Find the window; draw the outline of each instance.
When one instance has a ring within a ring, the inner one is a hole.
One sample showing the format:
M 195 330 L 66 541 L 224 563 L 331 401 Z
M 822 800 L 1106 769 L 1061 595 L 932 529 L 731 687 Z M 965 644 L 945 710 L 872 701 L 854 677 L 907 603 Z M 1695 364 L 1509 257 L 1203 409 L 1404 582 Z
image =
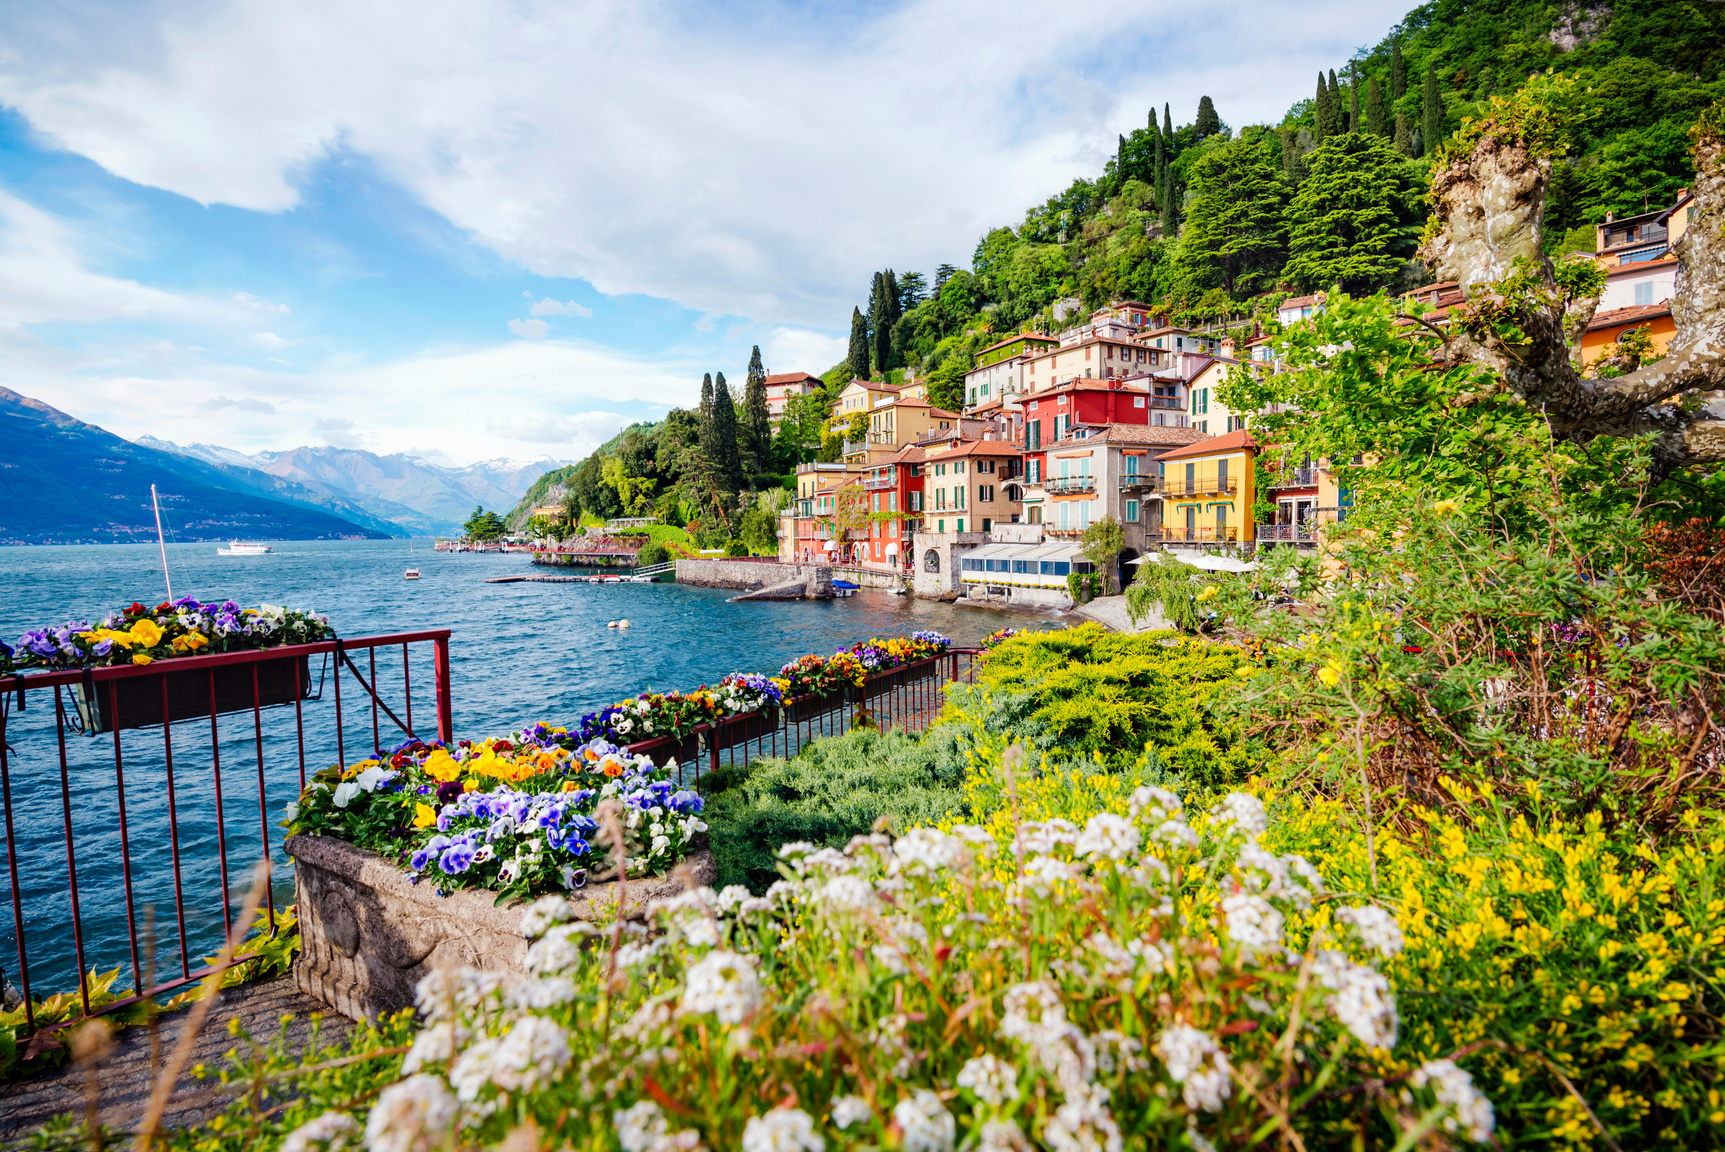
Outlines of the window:
M 925 553 L 925 570 L 931 572 L 940 572 L 940 563 L 938 551 L 931 549 Z
M 944 519 L 937 520 L 937 532 L 943 534 L 945 531 L 945 523 Z
M 992 530 L 992 522 L 991 518 L 983 518 L 980 530 L 986 533 Z M 999 571 L 1007 571 L 1006 566 L 1003 560 Z
M 953 487 L 954 501 L 952 506 L 956 509 L 963 509 L 965 506 L 965 487 L 961 484 Z
M 1029 523 L 1040 525 L 1042 522 L 1042 510 L 1040 505 L 1034 505 L 1030 508 L 1029 515 Z
M 1041 483 L 1043 474 L 1043 460 L 1037 459 L 1030 462 L 1030 472 L 1029 479 L 1033 484 L 1037 484 Z
M 1138 470 L 1140 461 L 1140 457 L 1133 455 L 1124 457 L 1125 471 L 1128 477 L 1136 477 Z
M 1145 408 L 1145 398 L 1141 396 L 1134 398 L 1134 408 Z
M 964 520 L 961 518 L 956 521 L 956 532 L 961 533 L 965 532 Z
M 913 512 L 918 512 L 922 511 L 922 493 L 918 491 L 907 492 L 908 500 L 908 506 L 907 510 Z
M 1135 500 L 1127 500 L 1125 506 L 1125 519 L 1129 522 L 1136 522 L 1139 518 L 1139 502 Z
M 944 510 L 946 503 L 946 489 L 943 487 L 938 487 L 934 490 L 935 494 L 935 506 L 936 510 Z
M 1652 281 L 1634 284 L 1634 304 L 1638 306 L 1644 306 L 1653 304 L 1653 290 L 1654 286 Z
M 987 561 L 968 558 L 963 558 L 960 562 L 961 571 L 983 571 L 985 564 L 992 564 L 992 561 Z
M 888 494 L 888 505 L 887 510 L 891 512 L 898 512 L 898 493 L 895 491 Z
M 979 485 L 978 492 L 978 498 L 979 502 L 992 502 L 994 499 L 994 489 L 993 485 Z
M 1216 535 L 1218 539 L 1226 539 L 1229 505 L 1220 505 L 1215 508 Z
M 1087 456 L 1080 460 L 1080 471 L 1079 476 L 1088 478 L 1091 474 L 1091 457 Z
M 1059 527 L 1066 530 L 1070 525 L 1070 501 L 1064 501 L 1059 504 Z

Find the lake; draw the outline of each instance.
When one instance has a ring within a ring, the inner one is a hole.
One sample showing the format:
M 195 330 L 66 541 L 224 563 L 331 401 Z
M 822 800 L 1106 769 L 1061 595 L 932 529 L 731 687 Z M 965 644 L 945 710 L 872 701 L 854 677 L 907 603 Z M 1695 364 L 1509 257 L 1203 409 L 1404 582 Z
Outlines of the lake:
M 828 653 L 863 639 L 934 628 L 964 646 L 1003 626 L 1027 626 L 1026 617 L 864 591 L 844 601 L 731 603 L 732 592 L 667 584 L 485 584 L 486 578 L 531 572 L 526 555 L 436 553 L 428 541 L 285 542 L 263 557 L 220 557 L 215 543 L 169 545 L 168 559 L 174 594 L 321 611 L 344 638 L 449 627 L 455 734 L 463 739 L 499 735 L 541 719 L 558 725 L 646 688 L 689 689 L 735 671 L 771 672 L 806 652 Z M 33 693 L 22 715 L 8 697 L 13 826 L 34 996 L 75 986 L 74 927 L 81 933 L 87 968 L 122 967 L 121 986 L 131 982 L 112 739 L 70 736 L 66 795 L 62 794 L 51 697 Z M 217 841 L 225 838 L 233 887 L 262 853 L 263 823 L 257 808 L 258 757 L 249 715 L 224 716 L 216 745 L 223 775 L 219 824 L 209 720 L 178 722 L 172 727 L 177 863 L 169 820 L 162 728 L 122 734 L 133 908 L 139 923 L 152 908 L 166 975 L 218 948 L 223 920 Z M 10 642 L 27 629 L 75 618 L 94 620 L 135 599 L 157 604 L 166 597 L 157 550 L 145 544 L 0 548 L 0 634 Z M 291 901 L 291 876 L 279 851 L 281 810 L 299 791 L 291 708 L 266 711 L 263 765 L 277 902 Z M 308 748 L 322 755 L 307 771 L 335 762 L 333 707 L 328 693 L 303 707 Z M 435 714 L 428 646 L 413 655 L 415 727 Z M 18 967 L 9 885 L 0 908 L 0 966 L 14 984 Z M 63 845 L 68 808 L 75 840 L 80 901 L 75 924 Z M 348 759 L 362 746 L 353 683 L 343 675 Z M 380 653 L 380 691 L 400 683 Z M 184 877 L 182 900 L 176 903 L 172 879 L 176 866 Z M 628 631 L 605 626 L 619 617 L 632 621 Z M 423 574 L 417 582 L 402 578 L 410 565 Z

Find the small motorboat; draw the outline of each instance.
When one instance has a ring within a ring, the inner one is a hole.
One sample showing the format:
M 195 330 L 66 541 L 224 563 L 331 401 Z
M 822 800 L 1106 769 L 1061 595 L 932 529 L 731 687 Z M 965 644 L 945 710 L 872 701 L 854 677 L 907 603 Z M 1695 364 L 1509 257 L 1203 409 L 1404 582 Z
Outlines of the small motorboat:
M 861 586 L 852 582 L 840 579 L 836 579 L 831 582 L 835 597 L 846 598 L 852 596 Z
M 271 546 L 260 543 L 244 542 L 232 540 L 227 548 L 218 548 L 218 554 L 225 556 L 251 556 L 268 554 L 272 552 Z
M 421 578 L 420 570 L 416 568 L 408 568 L 404 575 L 404 579 L 409 580 L 417 580 Z

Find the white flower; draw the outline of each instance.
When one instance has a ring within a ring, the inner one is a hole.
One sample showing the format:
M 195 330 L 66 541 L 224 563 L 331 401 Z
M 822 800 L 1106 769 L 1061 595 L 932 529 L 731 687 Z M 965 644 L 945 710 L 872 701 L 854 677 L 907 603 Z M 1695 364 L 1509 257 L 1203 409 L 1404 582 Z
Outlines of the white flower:
M 627 1109 L 613 1113 L 613 1124 L 624 1152 L 694 1152 L 702 1148 L 697 1131 L 687 1130 L 672 1133 L 665 1117 L 657 1105 L 650 1101 L 643 1101 Z
M 506 1091 L 530 1092 L 554 1082 L 572 1058 L 567 1030 L 546 1016 L 528 1015 L 517 1022 L 496 1048 L 490 1082 Z
M 958 1087 L 969 1089 L 981 1102 L 998 1107 L 1004 1102 L 1017 1100 L 1019 1096 L 1016 1069 L 990 1054 L 969 1059 L 958 1074 L 955 1082 Z
M 1496 1125 L 1494 1111 L 1491 1101 L 1476 1089 L 1469 1074 L 1447 1058 L 1424 1063 L 1410 1078 L 1410 1084 L 1419 1089 L 1432 1084 L 1440 1106 L 1449 1106 L 1454 1113 L 1443 1120 L 1444 1128 L 1452 1134 L 1463 1129 L 1470 1140 L 1480 1143 L 1489 1141 Z
M 298 1127 L 284 1139 L 279 1152 L 315 1152 L 318 1148 L 328 1152 L 339 1152 L 349 1146 L 359 1134 L 359 1127 L 352 1117 L 343 1112 L 330 1111 Z
M 571 1002 L 576 996 L 576 987 L 573 981 L 562 977 L 547 977 L 525 981 L 509 990 L 507 997 L 510 1007 L 518 1011 L 541 1011 Z
M 1384 958 L 1392 958 L 1402 950 L 1404 943 L 1403 936 L 1396 918 L 1385 909 L 1375 904 L 1355 907 L 1344 907 L 1336 913 L 1336 921 L 1343 923 L 1352 924 L 1364 944 L 1380 953 Z
M 901 872 L 914 876 L 923 876 L 944 871 L 970 856 L 970 850 L 962 839 L 938 830 L 926 828 L 914 828 L 893 843 L 893 857 L 889 865 L 889 872 L 896 874 Z
M 976 1152 L 1030 1152 L 1031 1146 L 1016 1123 L 1010 1120 L 989 1120 L 982 1125 L 980 1142 L 976 1147 Z
M 1045 1030 L 1064 1028 L 1067 1024 L 1064 1008 L 1055 989 L 1046 981 L 1017 983 L 1009 988 L 1004 998 L 1003 1013 L 1000 1031 L 1002 1037 L 1030 1041 Z
M 892 1113 L 902 1132 L 901 1148 L 905 1152 L 952 1152 L 956 1135 L 956 1121 L 945 1108 L 937 1094 L 925 1089 L 918 1089 L 913 1097 L 899 1101 Z
M 1175 793 L 1159 787 L 1141 786 L 1133 792 L 1129 802 L 1129 812 L 1135 818 L 1143 817 L 1152 822 L 1182 818 L 1184 814 L 1184 804 Z
M 1053 852 L 1058 845 L 1075 845 L 1079 834 L 1077 826 L 1068 820 L 1056 818 L 1045 822 L 1025 822 L 1020 825 L 1019 837 L 1022 850 L 1028 854 L 1047 854 Z
M 851 1125 L 871 1119 L 873 1115 L 872 1109 L 862 1097 L 854 1095 L 846 1095 L 833 1100 L 831 1109 L 832 1123 L 841 1130 L 848 1129 Z
M 369 1114 L 365 1130 L 365 1146 L 372 1152 L 434 1152 L 449 1145 L 458 1110 L 457 1100 L 441 1078 L 422 1073 L 407 1078 L 382 1090 Z
M 404 1074 L 416 1073 L 428 1064 L 445 1063 L 454 1058 L 456 1047 L 455 1024 L 445 1021 L 426 1027 L 420 1031 L 403 1061 L 402 1070 Z
M 580 921 L 551 927 L 545 936 L 528 947 L 525 962 L 526 971 L 533 976 L 559 975 L 571 971 L 581 963 L 582 950 L 575 937 L 591 935 L 595 930 L 592 925 Z
M 1118 1126 L 1106 1106 L 1109 1093 L 1106 1088 L 1092 1086 L 1070 1093 L 1044 1130 L 1044 1138 L 1054 1152 L 1121 1152 L 1123 1143 Z
M 1177 1023 L 1164 1030 L 1158 1038 L 1157 1046 L 1170 1077 L 1183 1086 L 1183 1097 L 1189 1108 L 1219 1112 L 1231 1095 L 1230 1066 L 1227 1057 L 1209 1034 L 1185 1024 Z
M 1224 898 L 1220 904 L 1226 921 L 1228 936 L 1247 953 L 1254 956 L 1272 951 L 1281 944 L 1284 917 L 1262 897 L 1252 893 L 1241 892 Z
M 774 1110 L 763 1116 L 750 1117 L 746 1125 L 742 1139 L 742 1152 L 825 1152 L 825 1140 L 815 1131 L 812 1118 L 805 1112 L 795 1108 Z
M 1052 856 L 1039 855 L 1025 865 L 1025 881 L 1037 892 L 1047 896 L 1054 884 L 1076 882 L 1084 877 L 1084 866 Z
M 290 802 L 284 810 L 284 816 L 287 821 L 291 822 L 297 819 L 300 810 L 297 802 Z
M 1196 848 L 1201 841 L 1197 833 L 1189 824 L 1177 819 L 1170 819 L 1164 821 L 1151 832 L 1152 841 L 1170 847 Z
M 813 853 L 817 850 L 814 844 L 804 841 L 794 841 L 782 845 L 778 851 L 777 855 L 779 859 L 790 860 L 797 857 L 802 857 Z
M 1195 1152 L 1217 1152 L 1216 1146 L 1193 1126 L 1191 1117 L 1188 1117 L 1189 1123 L 1186 1135 L 1189 1143 Z
M 1395 1004 L 1387 979 L 1373 968 L 1353 963 L 1340 953 L 1325 950 L 1318 955 L 1313 964 L 1313 972 L 1322 985 L 1334 993 L 1329 999 L 1329 1006 L 1339 1021 L 1367 1046 L 1389 1049 L 1395 1045 L 1398 1029 L 1398 1019 Z
M 1100 813 L 1090 817 L 1075 844 L 1075 853 L 1093 859 L 1104 857 L 1118 861 L 1126 859 L 1137 851 L 1141 843 L 1141 835 L 1138 829 L 1125 818 L 1111 813 Z
M 722 1024 L 740 1025 L 757 1011 L 761 1001 L 761 992 L 752 957 L 727 951 L 716 951 L 709 954 L 688 970 L 679 1011 L 686 1014 L 715 1014 Z
M 345 809 L 350 801 L 363 790 L 357 782 L 350 781 L 338 784 L 334 791 L 333 802 L 337 808 Z
M 877 899 L 874 887 L 863 877 L 852 874 L 833 876 L 820 890 L 820 901 L 832 909 L 847 911 L 865 911 L 876 907 Z
M 571 910 L 566 899 L 555 894 L 542 897 L 536 901 L 523 913 L 520 929 L 524 938 L 535 939 L 544 935 L 551 927 L 568 921 L 571 917 Z
M 1256 797 L 1237 792 L 1228 794 L 1211 815 L 1221 823 L 1230 824 L 1248 836 L 1262 835 L 1268 828 L 1268 820 L 1263 805 Z
M 396 771 L 379 766 L 368 769 L 358 774 L 354 782 L 366 792 L 374 792 L 383 784 L 399 775 Z

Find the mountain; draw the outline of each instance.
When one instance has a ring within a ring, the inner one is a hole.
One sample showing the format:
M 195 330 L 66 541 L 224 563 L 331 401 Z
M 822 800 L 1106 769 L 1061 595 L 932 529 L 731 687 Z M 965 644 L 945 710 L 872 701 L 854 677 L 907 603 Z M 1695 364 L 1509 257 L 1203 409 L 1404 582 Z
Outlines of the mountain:
M 249 456 L 232 449 L 208 444 L 183 445 L 144 436 L 137 443 L 231 472 L 233 480 L 259 490 L 282 485 L 280 498 L 315 503 L 365 523 L 363 517 L 420 535 L 456 534 L 477 504 L 496 509 L 509 508 L 537 477 L 562 463 L 549 457 L 526 464 L 504 460 L 485 461 L 463 467 L 444 466 L 404 454 L 381 455 L 357 449 L 303 446 L 286 451 L 264 451 Z
M 297 506 L 222 482 L 225 472 L 212 465 L 136 444 L 0 386 L 0 441 L 6 448 L 0 463 L 0 544 L 123 543 L 152 539 L 156 533 L 149 486 L 158 486 L 165 526 L 177 540 L 383 538 L 389 533 L 310 508 Z

